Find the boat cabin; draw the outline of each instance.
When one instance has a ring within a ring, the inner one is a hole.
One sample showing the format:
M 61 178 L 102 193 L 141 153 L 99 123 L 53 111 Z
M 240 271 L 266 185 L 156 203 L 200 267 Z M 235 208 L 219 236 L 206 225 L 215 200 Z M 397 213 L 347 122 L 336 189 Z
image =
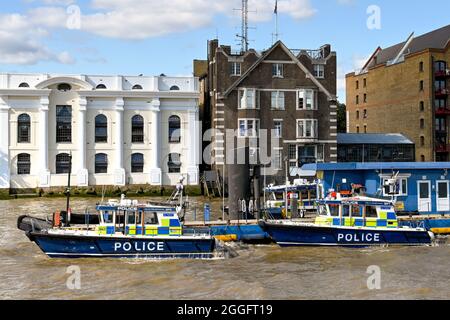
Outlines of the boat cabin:
M 175 207 L 151 206 L 153 205 L 140 204 L 136 201 L 126 203 L 114 201 L 111 201 L 106 204 L 98 205 L 96 209 L 99 215 L 100 224 L 95 228 L 99 235 L 114 235 L 119 234 L 129 236 L 182 236 L 182 227 Z
M 319 215 L 316 219 L 316 224 L 323 226 L 361 227 L 378 228 L 398 228 L 398 222 L 393 202 L 387 200 L 364 197 L 350 197 L 339 199 L 327 199 L 318 201 L 319 211 Z

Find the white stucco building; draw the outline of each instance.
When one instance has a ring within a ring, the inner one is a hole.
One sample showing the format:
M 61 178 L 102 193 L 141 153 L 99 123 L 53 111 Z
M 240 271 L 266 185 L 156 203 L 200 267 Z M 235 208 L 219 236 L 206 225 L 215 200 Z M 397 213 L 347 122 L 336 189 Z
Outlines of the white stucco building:
M 25 188 L 65 186 L 67 182 L 68 155 L 72 153 L 72 185 L 80 186 L 141 184 L 160 185 L 174 185 L 182 174 L 189 185 L 199 184 L 200 132 L 198 117 L 198 79 L 193 77 L 102 76 L 29 74 L 0 74 L 0 188 Z

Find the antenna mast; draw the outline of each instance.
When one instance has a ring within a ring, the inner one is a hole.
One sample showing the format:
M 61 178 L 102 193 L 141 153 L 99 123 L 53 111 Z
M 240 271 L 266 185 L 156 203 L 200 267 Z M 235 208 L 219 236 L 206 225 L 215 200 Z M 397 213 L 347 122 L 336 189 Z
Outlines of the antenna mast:
M 241 35 L 237 35 L 237 37 L 241 39 L 241 48 L 242 52 L 244 52 L 248 51 L 249 44 L 248 35 L 248 28 L 249 30 L 248 21 L 248 12 L 249 14 L 248 5 L 248 0 L 242 0 L 242 6 L 241 10 L 242 18 L 242 26 Z

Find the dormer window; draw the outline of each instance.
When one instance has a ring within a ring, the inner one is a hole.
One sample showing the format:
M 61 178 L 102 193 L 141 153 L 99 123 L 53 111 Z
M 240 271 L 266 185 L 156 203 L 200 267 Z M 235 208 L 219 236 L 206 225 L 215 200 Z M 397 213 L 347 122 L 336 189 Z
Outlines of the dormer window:
M 66 83 L 61 83 L 63 84 L 59 84 L 57 88 L 59 90 L 57 91 L 67 92 L 72 90 L 72 89 L 71 85 Z
M 135 84 L 132 88 L 132 90 L 143 90 L 143 87 L 141 85 L 137 84 L 136 86 Z
M 235 62 L 231 62 L 230 65 L 230 75 L 233 76 L 240 76 L 241 74 L 241 63 Z
M 28 83 L 24 82 L 19 84 L 19 88 L 29 88 L 30 87 Z
M 283 64 L 277 63 L 276 63 L 272 65 L 272 73 L 273 77 L 277 77 L 282 78 L 283 76 L 284 71 L 283 68 Z
M 325 78 L 325 66 L 321 64 L 318 64 L 314 65 L 314 76 L 319 79 L 321 79 Z
M 96 89 L 98 90 L 101 89 L 99 90 L 103 89 L 107 89 L 106 85 L 102 84 L 100 84 L 96 86 Z

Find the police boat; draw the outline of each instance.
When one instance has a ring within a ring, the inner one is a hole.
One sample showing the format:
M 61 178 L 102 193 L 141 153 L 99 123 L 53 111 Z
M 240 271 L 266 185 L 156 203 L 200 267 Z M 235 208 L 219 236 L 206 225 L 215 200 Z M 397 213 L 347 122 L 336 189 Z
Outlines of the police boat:
M 395 210 L 395 201 L 364 196 L 358 196 L 342 197 L 339 193 L 333 192 L 327 198 L 317 201 L 318 213 L 314 223 L 304 223 L 297 220 L 261 220 L 259 223 L 263 230 L 268 233 L 275 242 L 282 247 L 295 246 L 333 246 L 360 247 L 394 245 L 416 246 L 421 245 L 430 245 L 434 239 L 434 234 L 423 228 L 400 227 Z
M 221 258 L 224 252 L 216 242 L 208 230 L 199 231 L 183 228 L 177 212 L 177 208 L 173 206 L 160 206 L 148 204 L 141 204 L 137 201 L 127 200 L 124 196 L 119 200 L 113 200 L 97 205 L 95 214 L 99 222 L 93 225 L 89 224 L 90 219 L 88 214 L 85 224 L 70 224 L 70 212 L 56 212 L 53 216 L 53 221 L 25 216 L 19 217 L 17 224 L 19 229 L 24 231 L 29 239 L 37 244 L 44 253 L 50 257 L 55 258 L 150 258 L 154 259 L 167 258 L 198 258 L 202 259 Z

